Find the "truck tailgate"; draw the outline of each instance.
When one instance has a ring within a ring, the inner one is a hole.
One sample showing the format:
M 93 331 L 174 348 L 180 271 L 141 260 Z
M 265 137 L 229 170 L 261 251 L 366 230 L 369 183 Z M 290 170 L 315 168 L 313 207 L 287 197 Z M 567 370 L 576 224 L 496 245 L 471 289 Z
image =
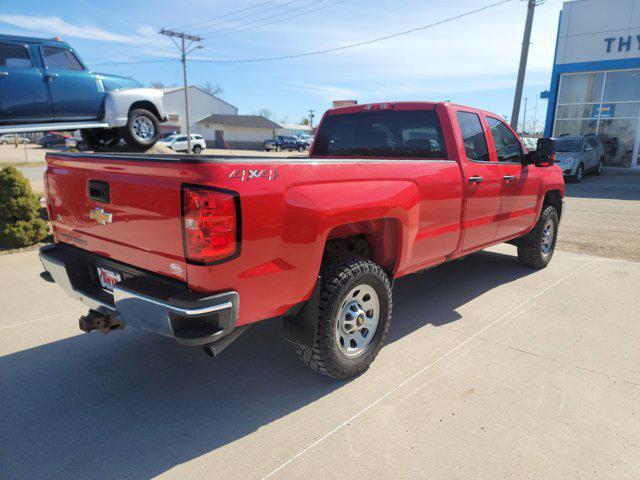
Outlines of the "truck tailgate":
M 129 158 L 125 155 L 48 154 L 45 181 L 49 208 L 56 241 L 61 242 L 156 273 L 169 276 L 186 281 L 186 267 L 183 246 L 181 219 L 181 178 L 180 163 L 160 157 Z

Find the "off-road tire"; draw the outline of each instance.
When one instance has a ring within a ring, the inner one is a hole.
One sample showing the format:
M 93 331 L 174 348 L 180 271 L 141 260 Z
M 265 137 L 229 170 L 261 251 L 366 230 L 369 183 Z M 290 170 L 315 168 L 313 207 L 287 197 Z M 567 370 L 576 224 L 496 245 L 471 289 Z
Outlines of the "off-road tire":
M 517 252 L 520 263 L 526 266 L 540 269 L 546 267 L 550 262 L 554 252 L 557 239 L 559 220 L 557 211 L 553 206 L 544 205 L 541 214 L 533 230 L 518 242 Z M 553 224 L 553 235 L 551 239 L 551 248 L 548 254 L 544 254 L 543 249 L 543 235 L 545 227 L 550 220 Z
M 159 139 L 161 134 L 159 121 L 153 113 L 145 109 L 134 109 L 129 112 L 126 126 L 122 128 L 122 136 L 129 149 L 136 151 L 145 151 L 151 148 Z M 153 125 L 154 131 L 153 136 L 146 140 L 141 139 L 134 133 L 134 122 L 139 117 L 145 117 L 149 119 Z
M 302 362 L 317 372 L 335 379 L 348 379 L 363 373 L 374 360 L 383 344 L 389 328 L 392 310 L 392 297 L 391 286 L 388 276 L 381 267 L 372 261 L 352 256 L 326 257 L 321 268 L 321 285 L 317 332 L 313 348 L 294 344 L 295 351 Z M 336 341 L 335 332 L 339 311 L 347 293 L 359 284 L 370 285 L 378 295 L 380 310 L 378 325 L 371 343 L 359 356 L 349 357 L 343 354 Z

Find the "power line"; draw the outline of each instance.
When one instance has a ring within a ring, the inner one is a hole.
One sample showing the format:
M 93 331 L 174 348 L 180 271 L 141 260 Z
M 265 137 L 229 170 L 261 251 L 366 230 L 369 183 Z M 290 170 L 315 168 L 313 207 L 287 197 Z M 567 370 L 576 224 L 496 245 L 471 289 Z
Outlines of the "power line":
M 285 2 L 274 5 L 255 11 L 251 11 L 239 16 L 236 15 L 243 12 L 248 9 L 239 10 L 235 15 L 228 15 L 226 20 L 219 20 L 224 17 L 213 18 L 206 21 L 201 22 L 195 26 L 189 27 L 190 29 L 202 27 L 206 26 L 207 30 L 218 25 L 227 24 L 232 22 L 236 22 L 245 18 L 258 15 L 259 16 L 270 11 L 281 9 L 291 4 L 298 2 L 302 0 L 290 0 Z M 265 5 L 273 2 L 264 2 Z M 226 28 L 235 28 L 233 27 L 223 27 Z
M 505 4 L 515 0 L 501 0 L 501 1 L 445 19 L 426 25 L 384 36 L 356 43 L 325 49 L 295 54 L 271 57 L 248 59 L 237 59 L 231 60 L 219 59 L 193 59 L 194 62 L 207 63 L 251 63 L 291 59 L 334 52 L 371 44 L 395 38 L 413 33 L 419 31 L 425 30 L 447 23 Z
M 271 57 L 248 59 L 191 59 L 192 62 L 209 63 L 252 63 L 292 59 L 334 52 L 371 44 L 395 38 L 413 33 L 419 31 L 425 30 L 463 18 L 484 11 L 488 10 L 515 0 L 503 0 L 451 17 L 426 25 L 399 32 L 365 41 L 349 44 L 338 47 L 331 48 L 301 53 Z M 91 65 L 122 65 L 142 63 L 155 63 L 173 61 L 175 59 L 164 59 L 162 60 L 130 61 L 93 64 Z
M 251 5 L 240 10 L 217 16 L 211 18 L 207 20 L 203 20 L 182 26 L 181 29 L 191 29 L 197 26 L 201 25 L 224 18 L 237 15 L 237 14 L 245 12 L 267 4 L 275 3 L 279 0 L 268 0 L 257 4 Z
M 290 15 L 291 12 L 302 10 L 314 4 L 324 3 L 331 0 L 312 0 L 312 1 L 298 7 L 292 8 L 287 11 L 274 14 L 248 23 L 244 25 L 224 28 L 220 31 L 211 30 L 203 32 L 203 35 L 209 35 L 204 38 L 209 39 L 245 31 L 277 23 L 284 19 L 288 20 L 312 13 L 338 4 L 343 3 L 348 0 L 338 0 L 315 9 L 307 10 L 294 15 Z M 266 23 L 261 23 L 266 21 Z

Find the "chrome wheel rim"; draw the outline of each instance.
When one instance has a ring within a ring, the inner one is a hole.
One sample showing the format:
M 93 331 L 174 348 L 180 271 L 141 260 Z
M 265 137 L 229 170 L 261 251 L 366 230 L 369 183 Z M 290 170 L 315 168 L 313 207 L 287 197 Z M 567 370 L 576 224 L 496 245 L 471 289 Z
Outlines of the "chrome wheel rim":
M 336 319 L 335 340 L 341 352 L 347 357 L 355 357 L 363 354 L 372 344 L 378 327 L 380 315 L 380 303 L 378 295 L 373 287 L 365 284 L 360 284 L 350 290 L 343 300 Z
M 583 175 L 583 168 L 581 167 L 579 167 L 577 173 L 577 179 L 580 181 L 582 179 Z
M 542 253 L 545 257 L 549 255 L 553 247 L 553 243 L 555 228 L 555 226 L 552 219 L 550 217 L 546 222 L 543 229 L 542 236 L 541 249 Z
M 148 118 L 144 116 L 140 116 L 135 118 L 132 124 L 133 133 L 136 138 L 142 141 L 147 141 L 153 138 L 155 134 L 155 128 L 153 122 Z

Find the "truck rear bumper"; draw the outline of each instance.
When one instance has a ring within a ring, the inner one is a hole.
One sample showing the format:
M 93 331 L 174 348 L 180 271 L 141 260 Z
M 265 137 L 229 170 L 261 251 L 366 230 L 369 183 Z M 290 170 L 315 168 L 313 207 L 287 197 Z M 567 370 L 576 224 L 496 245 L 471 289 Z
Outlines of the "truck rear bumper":
M 178 342 L 187 345 L 202 345 L 214 342 L 231 332 L 236 326 L 239 304 L 239 294 L 233 291 L 210 295 L 191 292 L 184 284 L 163 279 L 157 276 L 76 248 L 58 245 L 48 245 L 40 249 L 40 258 L 45 269 L 68 295 L 84 303 L 89 309 L 116 315 L 125 325 L 175 338 Z M 113 293 L 102 288 L 97 278 L 96 267 L 106 268 L 121 275 L 123 279 L 114 286 Z

